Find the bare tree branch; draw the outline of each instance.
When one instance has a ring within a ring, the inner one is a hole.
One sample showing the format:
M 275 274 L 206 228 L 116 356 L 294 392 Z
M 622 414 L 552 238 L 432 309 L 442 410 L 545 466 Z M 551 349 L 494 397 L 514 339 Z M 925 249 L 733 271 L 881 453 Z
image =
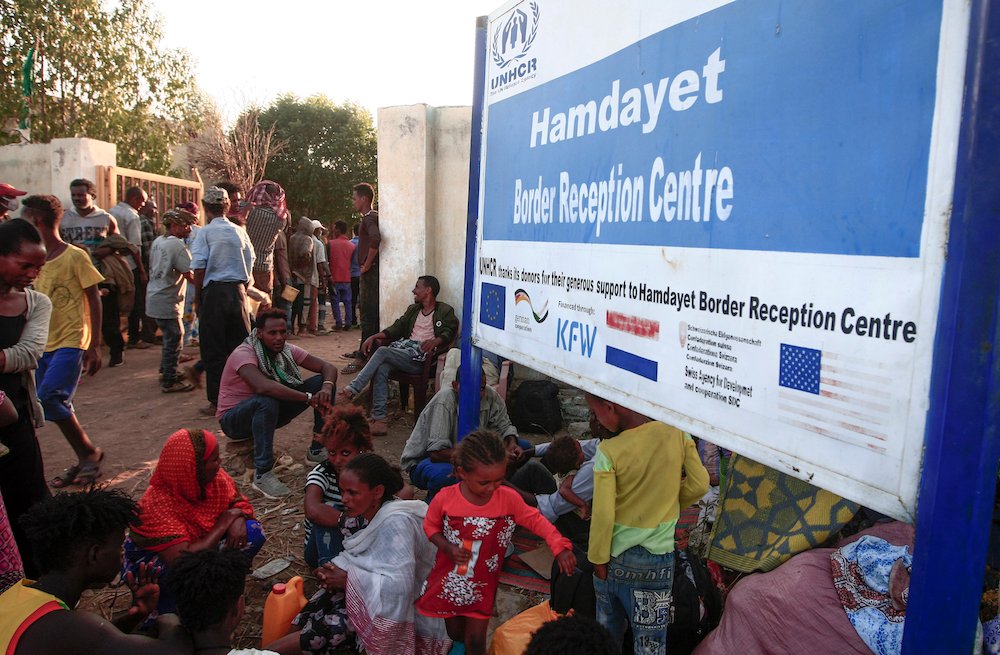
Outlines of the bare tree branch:
M 288 141 L 275 139 L 275 124 L 265 131 L 260 128 L 259 120 L 262 110 L 258 107 L 250 107 L 240 115 L 227 134 L 219 127 L 215 127 L 191 142 L 191 163 L 201 169 L 207 177 L 228 180 L 246 191 L 262 179 L 269 160 L 286 149 Z

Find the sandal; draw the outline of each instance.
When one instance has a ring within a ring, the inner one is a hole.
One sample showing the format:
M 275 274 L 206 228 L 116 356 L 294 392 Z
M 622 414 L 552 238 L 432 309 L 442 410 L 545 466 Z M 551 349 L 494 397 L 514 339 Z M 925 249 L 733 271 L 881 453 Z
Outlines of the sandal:
M 68 487 L 74 484 L 76 478 L 80 470 L 80 465 L 76 464 L 68 467 L 50 481 L 50 484 L 53 488 L 60 489 Z
M 75 478 L 73 484 L 82 486 L 93 485 L 102 475 L 101 467 L 104 459 L 104 452 L 102 451 L 97 461 L 88 461 L 80 464 Z
M 356 359 L 361 357 L 360 351 L 356 350 L 351 352 L 342 354 L 342 357 L 349 359 Z
M 353 374 L 359 372 L 362 368 L 360 364 L 355 363 L 351 363 L 346 366 L 339 371 L 344 374 Z

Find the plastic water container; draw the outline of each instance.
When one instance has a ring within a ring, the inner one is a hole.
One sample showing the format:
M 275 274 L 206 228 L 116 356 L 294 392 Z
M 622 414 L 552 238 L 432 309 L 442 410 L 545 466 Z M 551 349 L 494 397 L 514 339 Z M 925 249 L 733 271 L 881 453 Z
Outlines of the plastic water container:
M 291 632 L 291 622 L 307 603 L 303 589 L 303 579 L 299 576 L 295 576 L 286 583 L 275 583 L 265 602 L 263 620 L 262 646 L 266 646 Z

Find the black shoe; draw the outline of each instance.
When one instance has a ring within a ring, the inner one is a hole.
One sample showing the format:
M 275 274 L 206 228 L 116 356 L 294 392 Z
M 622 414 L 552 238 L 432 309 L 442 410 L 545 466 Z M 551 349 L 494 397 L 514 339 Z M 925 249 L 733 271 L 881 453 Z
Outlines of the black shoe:
M 115 354 L 112 354 L 109 363 L 109 368 L 112 368 L 120 366 L 124 364 L 123 353 L 119 353 Z

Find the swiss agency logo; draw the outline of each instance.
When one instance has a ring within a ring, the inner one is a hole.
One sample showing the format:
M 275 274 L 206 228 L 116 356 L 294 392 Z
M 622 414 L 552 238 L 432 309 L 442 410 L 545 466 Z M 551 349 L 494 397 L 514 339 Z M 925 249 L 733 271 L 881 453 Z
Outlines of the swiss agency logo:
M 528 58 L 529 51 L 538 33 L 539 17 L 539 10 L 537 2 L 529 2 L 527 9 L 517 8 L 495 28 L 492 40 L 492 59 L 497 68 L 503 72 L 491 79 L 491 91 L 502 90 L 533 76 L 537 68 L 537 58 Z

